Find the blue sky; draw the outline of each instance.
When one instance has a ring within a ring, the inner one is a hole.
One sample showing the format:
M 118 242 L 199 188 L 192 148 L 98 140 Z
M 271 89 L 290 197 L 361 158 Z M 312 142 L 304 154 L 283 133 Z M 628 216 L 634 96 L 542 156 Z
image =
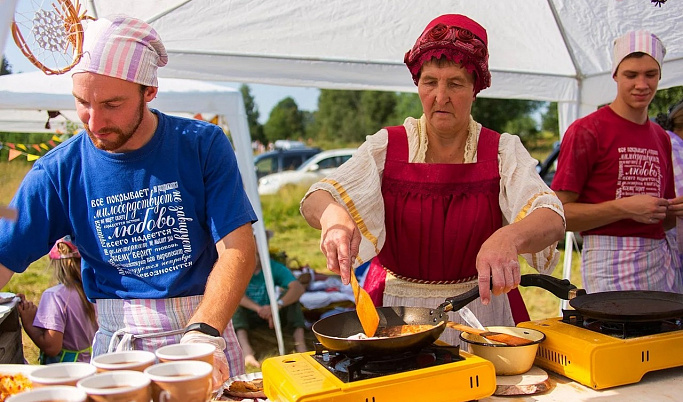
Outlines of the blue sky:
M 259 121 L 264 124 L 267 121 L 271 111 L 274 106 L 283 99 L 289 96 L 293 98 L 297 104 L 300 110 L 312 111 L 317 109 L 317 102 L 320 91 L 316 88 L 300 87 L 291 87 L 255 84 L 247 83 L 251 89 L 251 93 L 254 98 L 258 108 L 260 116 Z M 24 56 L 13 41 L 9 34 L 5 45 L 4 54 L 12 68 L 13 73 L 28 72 L 37 71 L 37 68 L 32 65 Z M 224 84 L 234 88 L 239 88 L 242 83 L 224 82 Z

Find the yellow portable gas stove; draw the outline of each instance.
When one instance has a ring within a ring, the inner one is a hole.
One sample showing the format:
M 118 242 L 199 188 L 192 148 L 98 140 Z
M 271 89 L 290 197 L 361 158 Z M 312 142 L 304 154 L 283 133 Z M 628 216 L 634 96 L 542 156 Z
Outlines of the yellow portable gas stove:
M 342 402 L 348 401 L 359 402 L 439 401 L 446 402 L 474 400 L 492 395 L 496 388 L 495 369 L 489 361 L 459 350 L 459 347 L 430 345 L 418 351 L 392 355 L 367 357 L 361 356 L 347 356 L 340 353 L 324 351 L 319 345 L 316 351 L 268 358 L 263 363 L 264 390 L 269 400 L 281 402 L 327 401 Z
M 546 339 L 540 344 L 535 361 L 536 365 L 565 376 L 595 389 L 601 389 L 639 382 L 645 373 L 662 369 L 683 366 L 683 329 L 681 319 L 665 320 L 656 324 L 650 323 L 642 329 L 629 329 L 618 324 L 595 321 L 585 321 L 580 317 L 576 318 L 572 312 L 566 312 L 564 317 L 521 323 L 517 326 L 539 330 L 546 335 Z M 660 328 L 648 330 L 652 325 Z
M 582 289 L 578 289 L 567 281 L 544 275 L 522 275 L 523 286 L 539 286 L 568 301 L 572 309 L 563 311 L 563 317 L 521 323 L 517 326 L 539 330 L 547 336 L 539 347 L 535 361 L 537 365 L 570 378 L 595 389 L 600 389 L 639 382 L 646 372 L 683 366 L 683 294 L 655 291 L 623 291 L 601 292 L 588 294 Z

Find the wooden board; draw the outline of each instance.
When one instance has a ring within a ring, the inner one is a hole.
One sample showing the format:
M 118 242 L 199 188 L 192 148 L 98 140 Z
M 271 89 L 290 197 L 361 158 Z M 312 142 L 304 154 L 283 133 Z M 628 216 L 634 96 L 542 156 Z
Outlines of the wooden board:
M 494 395 L 500 396 L 517 395 L 527 395 L 539 393 L 547 391 L 550 387 L 550 381 L 548 377 L 548 373 L 544 370 L 533 365 L 530 370 L 524 374 L 507 376 L 496 376 L 497 387 Z

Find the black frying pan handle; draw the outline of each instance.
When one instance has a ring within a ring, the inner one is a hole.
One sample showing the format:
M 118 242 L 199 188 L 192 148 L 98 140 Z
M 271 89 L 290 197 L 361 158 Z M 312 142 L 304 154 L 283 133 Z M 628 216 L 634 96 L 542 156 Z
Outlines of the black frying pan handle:
M 549 275 L 537 274 L 526 274 L 521 276 L 521 280 L 520 285 L 525 287 L 534 286 L 542 288 L 552 293 L 558 297 L 565 300 L 569 300 L 575 297 L 586 293 L 584 289 L 578 289 L 575 285 L 571 284 L 569 280 L 565 279 L 558 279 Z
M 448 298 L 439 306 L 440 310 L 442 308 L 444 312 L 453 311 L 457 311 L 479 297 L 479 287 L 475 285 L 475 287 L 466 292 L 456 296 Z
M 520 286 L 530 287 L 531 286 L 539 287 L 549 291 L 559 298 L 567 300 L 587 293 L 584 289 L 578 289 L 575 285 L 571 284 L 569 280 L 565 279 L 560 280 L 549 275 L 537 274 L 526 274 L 521 276 Z M 460 295 L 448 298 L 438 308 L 444 312 L 453 311 L 457 311 L 479 297 L 479 287 L 477 286 L 472 289 Z M 491 287 L 494 285 L 491 280 Z

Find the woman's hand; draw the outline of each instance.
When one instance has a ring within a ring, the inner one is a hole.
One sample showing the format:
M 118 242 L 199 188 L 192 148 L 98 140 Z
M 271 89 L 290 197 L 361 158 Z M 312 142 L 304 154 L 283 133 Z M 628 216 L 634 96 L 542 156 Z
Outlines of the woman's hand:
M 350 281 L 350 271 L 352 264 L 358 253 L 361 240 L 360 233 L 355 223 L 346 210 L 340 205 L 335 202 L 329 204 L 322 214 L 320 219 L 321 229 L 321 250 L 326 257 L 328 269 L 340 275 L 343 283 L 347 285 Z
M 518 253 L 517 248 L 510 236 L 505 236 L 505 230 L 500 229 L 487 239 L 483 244 L 477 256 L 476 264 L 481 302 L 486 305 L 490 302 L 491 294 L 498 295 L 508 292 L 519 285 L 521 279 L 520 266 L 518 260 Z

